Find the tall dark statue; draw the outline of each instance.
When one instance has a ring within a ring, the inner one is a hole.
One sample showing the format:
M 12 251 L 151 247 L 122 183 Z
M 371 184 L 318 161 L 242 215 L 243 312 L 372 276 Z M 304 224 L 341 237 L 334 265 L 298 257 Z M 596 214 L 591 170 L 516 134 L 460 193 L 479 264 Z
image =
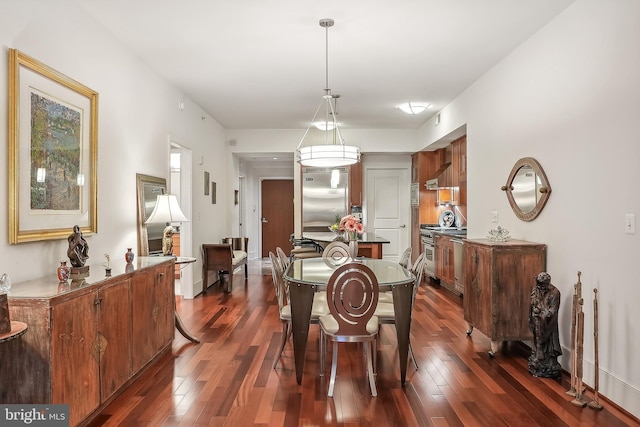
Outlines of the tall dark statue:
M 537 377 L 552 378 L 560 378 L 562 373 L 557 357 L 562 354 L 559 338 L 558 323 L 558 312 L 560 304 L 560 291 L 551 284 L 551 276 L 543 271 L 536 276 L 536 285 L 532 291 L 529 318 L 530 329 L 533 334 L 533 341 L 532 352 L 528 364 L 528 369 L 531 374 Z
M 77 225 L 73 227 L 73 231 L 68 237 L 69 246 L 67 252 L 67 254 L 73 267 L 80 267 L 84 266 L 86 261 L 89 257 L 88 252 L 89 247 L 87 242 L 84 238 L 81 231 L 80 227 Z

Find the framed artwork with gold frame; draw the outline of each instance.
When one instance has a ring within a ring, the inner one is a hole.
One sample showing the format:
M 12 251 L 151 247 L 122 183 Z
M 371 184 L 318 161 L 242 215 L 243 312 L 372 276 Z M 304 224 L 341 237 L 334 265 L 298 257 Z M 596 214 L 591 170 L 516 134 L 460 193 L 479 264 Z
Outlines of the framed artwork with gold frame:
M 97 157 L 98 93 L 29 56 L 15 49 L 9 49 L 9 163 L 9 243 L 13 244 L 25 242 L 66 238 L 76 224 L 86 236 L 97 232 Z

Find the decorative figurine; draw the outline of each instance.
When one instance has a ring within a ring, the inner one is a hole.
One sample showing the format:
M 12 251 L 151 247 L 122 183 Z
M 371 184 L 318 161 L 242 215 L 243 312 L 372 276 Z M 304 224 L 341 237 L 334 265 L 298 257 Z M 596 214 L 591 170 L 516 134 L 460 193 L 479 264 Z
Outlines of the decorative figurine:
M 83 267 L 86 261 L 89 257 L 88 252 L 88 243 L 84 238 L 81 231 L 80 227 L 76 224 L 73 228 L 73 232 L 68 237 L 69 246 L 67 254 L 73 267 Z
M 553 378 L 560 378 L 562 373 L 557 358 L 562 352 L 559 341 L 558 318 L 558 311 L 560 304 L 560 291 L 551 284 L 551 276 L 545 272 L 540 272 L 536 278 L 536 285 L 531 293 L 531 303 L 529 315 L 529 322 L 533 337 L 532 353 L 529 359 L 528 368 L 529 372 L 536 377 Z
M 164 230 L 162 241 L 162 247 L 163 255 L 168 256 L 172 256 L 173 244 L 173 237 L 174 231 L 172 225 L 167 225 Z
M 110 259 L 110 255 L 108 254 L 104 254 L 104 255 L 106 259 L 106 264 L 102 266 L 106 267 L 105 268 L 105 274 L 107 277 L 111 276 Z

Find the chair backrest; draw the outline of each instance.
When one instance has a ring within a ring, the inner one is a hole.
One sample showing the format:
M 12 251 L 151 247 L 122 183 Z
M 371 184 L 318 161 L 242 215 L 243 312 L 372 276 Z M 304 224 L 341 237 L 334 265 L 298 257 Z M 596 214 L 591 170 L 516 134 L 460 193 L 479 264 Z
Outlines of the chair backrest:
M 409 247 L 405 249 L 399 260 L 399 264 L 403 266 L 403 267 L 407 269 L 411 269 L 411 259 L 412 249 L 413 248 Z
M 239 251 L 243 251 L 248 253 L 248 237 L 229 237 L 221 239 L 221 243 L 230 244 L 233 250 Z
M 231 246 L 227 244 L 202 244 L 203 265 L 210 268 L 212 270 L 223 265 L 227 265 L 231 263 L 233 254 Z
M 327 302 L 330 312 L 339 325 L 337 335 L 354 336 L 369 335 L 366 327 L 367 323 L 371 318 L 377 306 L 379 292 L 378 281 L 373 271 L 363 263 L 353 262 L 338 267 L 330 277 L 327 287 Z
M 324 249 L 322 253 L 322 258 L 330 264 L 335 266 L 344 264 L 351 261 L 351 258 L 348 244 L 343 242 L 335 241 L 328 244 Z
M 415 297 L 420 286 L 421 286 L 422 278 L 425 268 L 426 261 L 425 254 L 421 253 L 416 259 L 412 268 L 411 269 L 412 272 L 416 277 L 413 290 L 413 297 Z
M 287 268 L 290 262 L 290 259 L 286 254 L 282 248 L 278 246 L 277 248 L 276 246 L 276 254 L 278 259 L 279 259 L 281 267 L 282 267 L 283 271 Z
M 278 258 L 273 252 L 269 252 L 269 257 L 271 261 L 271 268 L 274 285 L 275 294 L 277 298 L 279 307 L 281 310 L 285 305 L 289 304 L 289 299 L 288 288 L 283 278 L 283 271 L 281 267 L 280 262 Z

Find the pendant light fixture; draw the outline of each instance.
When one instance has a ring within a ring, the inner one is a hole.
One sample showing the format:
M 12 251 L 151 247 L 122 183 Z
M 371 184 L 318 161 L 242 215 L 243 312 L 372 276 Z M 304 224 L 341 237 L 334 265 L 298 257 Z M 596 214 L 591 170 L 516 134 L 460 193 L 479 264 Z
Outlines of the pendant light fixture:
M 360 151 L 359 147 L 345 145 L 337 120 L 336 115 L 335 103 L 339 95 L 332 95 L 328 80 L 328 29 L 334 25 L 334 19 L 321 19 L 318 24 L 325 29 L 326 47 L 326 74 L 324 94 L 320 103 L 312 119 L 296 149 L 298 161 L 302 166 L 323 167 L 337 167 L 351 165 L 360 161 Z M 324 129 L 327 129 L 325 137 L 325 144 L 302 146 L 305 139 L 311 127 L 315 125 L 316 118 L 323 105 L 325 112 Z

